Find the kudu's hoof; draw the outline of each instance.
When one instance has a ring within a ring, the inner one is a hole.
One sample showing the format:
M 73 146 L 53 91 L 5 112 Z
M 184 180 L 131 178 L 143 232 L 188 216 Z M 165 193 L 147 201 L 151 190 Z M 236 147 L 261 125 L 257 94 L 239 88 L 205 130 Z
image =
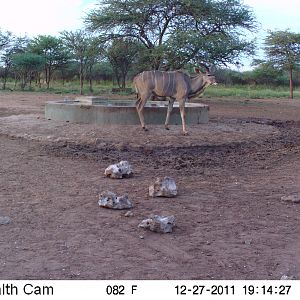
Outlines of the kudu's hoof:
M 166 131 L 167 130 L 169 130 L 171 129 L 167 126 L 165 126 Z
M 188 136 L 190 134 L 186 131 L 184 131 L 183 134 L 184 136 Z
M 143 129 L 143 131 L 148 131 L 148 128 L 144 127 L 142 127 Z

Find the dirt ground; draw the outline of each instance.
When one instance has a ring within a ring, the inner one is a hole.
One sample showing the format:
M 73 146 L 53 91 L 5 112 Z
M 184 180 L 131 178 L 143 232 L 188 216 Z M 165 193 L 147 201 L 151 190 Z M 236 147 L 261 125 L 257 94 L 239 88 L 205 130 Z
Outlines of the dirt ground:
M 149 126 L 150 130 L 146 133 L 136 126 L 99 126 L 55 122 L 44 118 L 44 106 L 46 101 L 64 99 L 59 95 L 28 93 L 8 93 L 0 92 L 0 217 L 10 217 L 10 223 L 0 226 L 0 279 L 280 279 L 284 274 L 300 280 L 300 203 L 282 202 L 281 197 L 300 191 L 300 101 L 267 99 L 248 100 L 228 99 L 202 100 L 210 106 L 210 123 L 190 127 L 190 134 L 186 136 L 181 135 L 181 126 L 172 126 L 170 131 L 164 130 L 164 126 Z M 127 192 L 133 203 L 133 217 L 124 217 L 125 212 L 106 209 L 98 207 L 98 194 L 106 189 L 120 194 Z M 152 214 L 175 215 L 176 225 L 172 234 L 158 234 L 137 227 L 140 221 Z M 172 176 L 177 183 L 179 194 L 176 198 L 148 198 L 148 187 L 158 176 Z M 109 164 L 129 159 L 135 175 L 130 179 L 114 180 L 103 177 L 104 170 Z

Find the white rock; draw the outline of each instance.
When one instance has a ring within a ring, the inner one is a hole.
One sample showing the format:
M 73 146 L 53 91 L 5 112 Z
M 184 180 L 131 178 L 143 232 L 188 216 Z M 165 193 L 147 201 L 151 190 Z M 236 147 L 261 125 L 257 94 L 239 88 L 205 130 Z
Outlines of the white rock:
M 163 179 L 159 178 L 157 178 L 154 184 L 150 186 L 149 187 L 149 196 L 154 197 L 175 197 L 177 194 L 177 189 L 175 181 L 170 177 L 164 177 Z
M 300 203 L 300 192 L 299 192 L 286 196 L 281 197 L 281 199 L 282 201 L 286 201 L 296 203 Z
M 175 218 L 172 214 L 172 216 L 166 216 L 152 215 L 147 219 L 143 220 L 138 226 L 147 229 L 149 229 L 151 231 L 162 233 L 168 233 L 172 232 L 173 228 L 175 225 Z
M 0 215 L 0 225 L 5 225 L 9 224 L 11 220 L 9 219 L 11 218 L 4 216 L 6 217 L 1 217 Z
M 114 164 L 107 167 L 104 172 L 105 176 L 115 179 L 119 179 L 132 176 L 132 168 L 128 161 L 122 161 L 117 164 Z
M 280 280 L 293 280 L 294 278 L 294 276 L 289 276 L 285 274 L 281 276 Z
M 124 215 L 126 217 L 130 217 L 134 216 L 133 212 L 130 210 L 131 211 L 127 211 Z
M 118 196 L 114 193 L 110 191 L 104 191 L 106 192 L 102 192 L 99 196 L 99 200 L 98 202 L 99 206 L 107 208 L 116 209 L 120 210 L 123 209 L 129 209 L 133 207 L 133 206 L 129 199 L 127 194 L 121 195 L 123 196 Z

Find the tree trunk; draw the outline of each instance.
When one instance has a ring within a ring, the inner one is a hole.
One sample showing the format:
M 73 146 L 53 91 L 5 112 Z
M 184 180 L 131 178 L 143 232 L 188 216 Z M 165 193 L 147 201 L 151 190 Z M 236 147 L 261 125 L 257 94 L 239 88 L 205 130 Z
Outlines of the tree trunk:
M 124 89 L 125 89 L 126 81 L 126 74 L 125 76 L 123 71 L 122 73 L 122 77 L 121 81 L 122 79 L 121 88 Z
M 30 72 L 29 77 L 29 86 L 31 90 L 32 87 L 32 75 Z
M 291 65 L 290 68 L 290 98 L 293 99 L 293 69 Z
M 114 70 L 114 71 L 118 86 L 119 86 L 120 89 L 121 87 L 121 76 L 119 74 L 117 69 Z
M 24 91 L 26 84 L 26 78 L 27 74 L 22 74 L 21 77 L 20 87 L 22 91 Z
M 92 66 L 90 66 L 89 69 L 89 90 L 92 94 L 93 91 L 92 80 Z
M 5 90 L 6 89 L 6 85 L 8 74 L 8 72 L 6 68 L 5 68 L 4 72 L 3 83 L 2 89 Z
M 48 90 L 48 69 L 46 64 L 45 67 L 45 79 L 47 87 Z
M 39 71 L 37 79 L 38 86 L 41 90 L 41 74 Z
M 18 79 L 16 74 L 15 76 L 15 80 L 14 87 L 14 91 L 16 88 Z
M 49 91 L 51 78 L 52 73 L 51 75 L 51 71 L 50 67 L 47 68 L 46 79 L 47 88 Z
M 84 63 L 80 62 L 80 75 L 79 73 L 80 77 L 80 95 L 83 95 L 83 79 L 84 81 L 83 74 L 83 64 Z

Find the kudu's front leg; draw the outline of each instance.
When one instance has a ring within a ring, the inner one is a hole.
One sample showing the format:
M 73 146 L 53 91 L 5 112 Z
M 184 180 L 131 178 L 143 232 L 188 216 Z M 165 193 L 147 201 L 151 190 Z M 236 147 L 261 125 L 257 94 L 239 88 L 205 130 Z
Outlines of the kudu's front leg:
M 172 111 L 175 99 L 170 98 L 172 99 L 169 100 L 167 114 L 165 124 L 165 129 L 168 130 L 169 130 L 169 125 L 168 127 L 169 123 L 170 115 Z
M 188 131 L 186 130 L 185 115 L 185 99 L 179 101 L 179 106 L 182 122 L 183 133 L 184 135 L 188 135 Z

